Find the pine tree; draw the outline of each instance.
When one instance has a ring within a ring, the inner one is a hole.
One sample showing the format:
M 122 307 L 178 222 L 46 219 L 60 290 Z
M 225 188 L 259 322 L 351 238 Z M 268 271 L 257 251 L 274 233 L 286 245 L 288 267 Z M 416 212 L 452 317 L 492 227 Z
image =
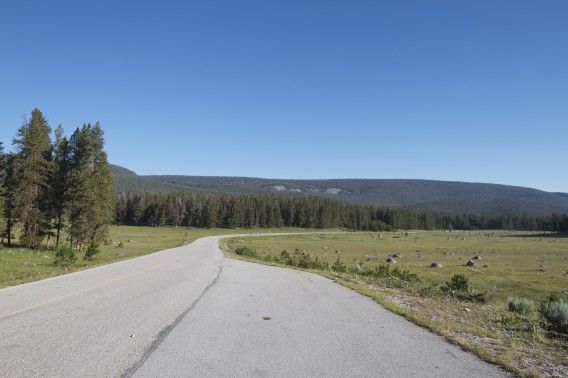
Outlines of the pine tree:
M 3 214 L 5 223 L 1 233 L 2 241 L 5 237 L 7 240 L 7 245 L 11 247 L 11 242 L 13 235 L 13 230 L 18 221 L 16 210 L 16 201 L 17 197 L 15 164 L 16 156 L 13 154 L 9 154 L 5 156 L 5 160 L 4 175 L 2 187 L 3 193 Z
M 47 209 L 48 205 L 48 192 L 49 182 L 52 172 L 50 133 L 51 129 L 40 110 L 36 108 L 32 112 L 30 121 L 21 126 L 18 132 L 18 138 L 13 142 L 16 147 L 15 174 L 15 184 L 18 195 L 16 204 L 16 212 L 23 227 L 21 240 L 24 245 L 31 248 L 37 248 L 50 228 Z
M 92 246 L 96 243 L 104 240 L 108 234 L 108 225 L 112 223 L 114 211 L 113 204 L 114 199 L 112 177 L 106 154 L 103 149 L 104 145 L 103 131 L 98 123 L 93 126 L 88 124 L 75 131 L 70 140 L 71 152 L 69 178 L 69 233 L 73 241 L 82 250 L 84 245 L 88 243 Z
M 64 135 L 63 129 L 60 124 L 55 131 L 55 142 L 53 152 L 53 159 L 54 167 L 50 190 L 51 216 L 55 223 L 54 226 L 56 230 L 56 246 L 59 246 L 61 234 L 64 224 L 64 217 L 67 206 L 69 185 L 70 147 L 69 142 Z
M 3 215 L 4 217 L 4 205 L 5 199 L 4 199 L 6 191 L 4 186 L 6 171 L 6 156 L 4 152 L 3 144 L 0 140 L 0 233 L 5 229 L 5 225 Z M 0 238 L 3 244 L 3 237 Z

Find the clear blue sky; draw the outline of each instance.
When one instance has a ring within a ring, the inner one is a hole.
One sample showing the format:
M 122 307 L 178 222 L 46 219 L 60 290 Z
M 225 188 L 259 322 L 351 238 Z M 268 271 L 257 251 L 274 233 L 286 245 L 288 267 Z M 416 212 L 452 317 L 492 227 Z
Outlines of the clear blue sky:
M 9 147 L 23 116 L 38 106 L 54 129 L 60 123 L 68 134 L 86 122 L 99 122 L 104 130 L 109 161 L 143 174 L 171 174 L 284 178 L 406 178 L 497 183 L 568 192 L 567 156 L 568 142 L 568 0 L 381 1 L 377 0 L 139 1 L 45 1 L 7 0 L 0 2 L 0 139 Z

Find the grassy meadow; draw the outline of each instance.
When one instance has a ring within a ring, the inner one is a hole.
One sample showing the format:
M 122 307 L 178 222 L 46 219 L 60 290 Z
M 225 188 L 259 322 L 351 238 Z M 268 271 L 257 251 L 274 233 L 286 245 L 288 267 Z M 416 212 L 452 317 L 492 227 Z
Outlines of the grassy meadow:
M 471 285 L 483 292 L 495 287 L 496 299 L 506 301 L 508 296 L 518 296 L 529 297 L 536 301 L 544 300 L 553 294 L 568 296 L 568 238 L 553 234 L 536 234 L 527 232 L 485 231 L 418 232 L 352 233 L 332 235 L 307 235 L 246 239 L 245 245 L 256 250 L 261 254 L 277 256 L 284 250 L 293 255 L 309 254 L 312 258 L 332 264 L 339 258 L 348 267 L 359 263 L 361 267 L 372 268 L 384 263 L 391 256 L 397 263 L 392 265 L 415 274 L 423 281 L 439 285 L 450 280 L 455 273 L 467 276 Z M 476 256 L 480 256 L 473 267 L 466 266 L 467 262 Z M 441 264 L 443 268 L 431 268 L 433 262 Z M 392 257 L 395 253 L 401 257 Z

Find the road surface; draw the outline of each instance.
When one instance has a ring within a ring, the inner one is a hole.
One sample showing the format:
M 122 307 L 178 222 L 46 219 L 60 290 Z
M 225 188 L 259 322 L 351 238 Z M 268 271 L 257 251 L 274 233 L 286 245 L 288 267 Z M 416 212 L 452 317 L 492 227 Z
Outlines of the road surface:
M 310 377 L 424 376 L 498 377 L 505 373 L 448 343 L 441 338 L 385 310 L 373 301 L 322 277 L 303 272 L 225 259 L 217 246 L 220 236 L 201 239 L 189 245 L 110 265 L 0 290 L 0 377 L 101 377 L 124 376 L 149 377 L 179 376 L 190 377 Z

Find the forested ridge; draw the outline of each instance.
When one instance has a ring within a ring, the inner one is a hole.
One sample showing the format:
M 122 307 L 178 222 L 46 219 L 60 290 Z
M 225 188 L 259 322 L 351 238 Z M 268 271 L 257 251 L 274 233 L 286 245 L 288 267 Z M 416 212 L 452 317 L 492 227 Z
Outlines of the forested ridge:
M 355 204 L 394 207 L 408 207 L 418 210 L 427 210 L 454 213 L 485 213 L 545 215 L 568 212 L 568 193 L 551 193 L 529 188 L 491 184 L 437 181 L 431 180 L 347 179 L 323 180 L 288 180 L 235 177 L 173 176 L 169 175 L 155 176 L 138 176 L 133 172 L 114 165 L 113 169 L 116 193 L 141 191 L 155 193 L 183 192 L 206 193 L 259 194 L 284 194 L 292 196 L 301 196 L 312 195 Z
M 546 216 L 533 216 L 525 214 L 456 213 L 446 213 L 430 211 L 421 211 L 409 208 L 397 208 L 357 205 L 315 196 L 291 196 L 271 194 L 181 193 L 164 193 L 124 192 L 118 195 L 116 202 L 116 221 L 121 224 L 161 226 L 166 225 L 190 227 L 263 228 L 279 227 L 322 228 L 339 228 L 369 231 L 407 230 L 458 229 L 466 230 L 481 229 L 496 229 L 542 231 L 568 231 L 568 214 L 554 214 Z

